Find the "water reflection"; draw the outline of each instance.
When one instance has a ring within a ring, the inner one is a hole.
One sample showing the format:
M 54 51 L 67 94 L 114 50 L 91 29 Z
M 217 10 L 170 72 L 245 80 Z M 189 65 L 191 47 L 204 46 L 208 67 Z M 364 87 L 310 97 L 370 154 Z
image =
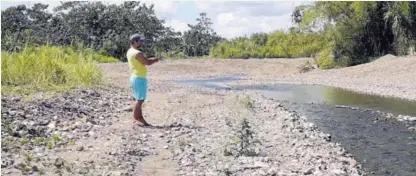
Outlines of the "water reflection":
M 416 116 L 416 101 L 410 101 L 397 98 L 388 98 L 379 96 L 360 93 L 350 91 L 342 89 L 336 88 L 326 87 L 322 87 L 326 100 L 328 104 L 339 105 L 357 106 L 358 107 L 377 110 L 391 112 L 389 113 L 403 114 L 407 115 Z
M 342 105 L 382 111 L 397 114 L 416 116 L 416 102 L 395 98 L 388 98 L 380 96 L 360 93 L 338 88 L 326 86 L 308 85 L 301 85 L 279 84 L 277 85 L 266 85 L 244 86 L 240 86 L 232 87 L 232 89 L 241 90 L 250 90 L 262 93 L 264 96 L 280 100 L 284 100 L 299 103 L 312 103 L 310 102 L 319 103 L 324 102 L 331 105 Z

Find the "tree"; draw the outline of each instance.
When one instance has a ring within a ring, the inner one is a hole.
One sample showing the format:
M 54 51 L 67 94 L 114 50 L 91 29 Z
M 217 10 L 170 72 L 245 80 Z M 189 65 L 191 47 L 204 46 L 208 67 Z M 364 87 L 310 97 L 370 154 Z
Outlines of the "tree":
M 221 40 L 223 39 L 217 35 L 212 28 L 212 24 L 211 19 L 207 17 L 206 13 L 200 13 L 200 17 L 196 19 L 198 23 L 195 25 L 188 24 L 188 25 L 190 29 L 184 33 L 183 38 L 184 49 L 184 53 L 189 56 L 199 56 L 208 55 L 209 53 L 209 49 L 216 43 Z
M 171 50 L 175 44 L 180 42 L 180 33 L 175 32 L 170 28 L 164 27 L 164 21 L 157 18 L 154 11 L 153 5 L 148 6 L 139 2 L 125 2 L 119 5 L 110 5 L 99 2 L 91 2 L 75 1 L 73 2 L 64 2 L 59 6 L 55 8 L 53 14 L 47 11 L 48 5 L 37 3 L 33 7 L 29 8 L 23 5 L 8 8 L 2 11 L 2 49 L 8 51 L 17 51 L 22 48 L 26 43 L 32 45 L 42 45 L 47 43 L 66 46 L 79 43 L 100 52 L 125 60 L 125 53 L 129 46 L 128 40 L 129 36 L 135 33 L 142 34 L 145 38 L 145 44 L 142 50 L 148 55 L 154 55 L 154 52 Z
M 300 8 L 295 10 L 293 15 L 294 21 L 298 22 L 301 28 L 310 29 L 318 27 L 323 27 L 323 32 L 330 42 L 327 48 L 332 48 L 332 52 L 324 52 L 334 54 L 334 62 L 349 63 L 346 65 L 354 65 L 368 62 L 370 58 L 375 57 L 389 53 L 394 54 L 403 55 L 408 53 L 408 49 L 415 40 L 414 34 L 415 29 L 414 10 L 415 2 L 344 2 L 316 2 L 312 5 L 305 8 Z

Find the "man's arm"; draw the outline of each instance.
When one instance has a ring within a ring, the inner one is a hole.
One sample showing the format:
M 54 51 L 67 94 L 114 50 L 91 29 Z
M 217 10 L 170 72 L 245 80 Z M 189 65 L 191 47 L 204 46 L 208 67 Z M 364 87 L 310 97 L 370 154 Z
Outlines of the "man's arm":
M 139 52 L 136 56 L 136 60 L 144 64 L 145 65 L 151 65 L 159 61 L 159 58 L 156 58 L 151 60 L 147 59 L 140 53 Z

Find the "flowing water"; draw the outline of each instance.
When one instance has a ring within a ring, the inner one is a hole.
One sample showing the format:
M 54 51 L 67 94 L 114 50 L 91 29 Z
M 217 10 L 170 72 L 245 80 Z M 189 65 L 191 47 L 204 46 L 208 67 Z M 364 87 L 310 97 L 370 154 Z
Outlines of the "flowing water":
M 308 120 L 316 124 L 323 132 L 331 134 L 331 139 L 342 144 L 344 148 L 354 155 L 364 169 L 377 175 L 416 176 L 416 132 L 412 132 L 407 129 L 406 123 L 386 118 L 385 114 L 378 112 L 390 113 L 398 115 L 416 116 L 416 102 L 393 98 L 389 98 L 373 95 L 369 95 L 327 86 L 278 84 L 274 85 L 238 86 L 230 87 L 226 85 L 227 82 L 241 79 L 241 75 L 231 75 L 233 76 L 219 77 L 203 80 L 185 80 L 176 82 L 182 85 L 206 87 L 210 88 L 247 91 L 254 91 L 260 93 L 266 97 L 285 102 L 285 106 L 294 111 L 306 116 Z M 408 125 L 416 122 L 408 122 Z

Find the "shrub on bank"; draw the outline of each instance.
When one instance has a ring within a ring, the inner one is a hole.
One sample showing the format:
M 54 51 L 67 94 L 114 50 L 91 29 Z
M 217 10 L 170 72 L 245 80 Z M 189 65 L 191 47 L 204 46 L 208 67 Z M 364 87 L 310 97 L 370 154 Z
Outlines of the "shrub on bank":
M 334 61 L 334 57 L 332 51 L 333 53 L 333 48 L 331 47 L 329 47 L 322 50 L 317 54 L 316 61 L 317 64 L 320 69 L 330 69 L 335 67 L 336 65 Z
M 5 90 L 10 91 L 17 91 L 21 93 L 28 93 L 38 91 L 45 91 L 67 89 L 78 87 L 88 87 L 102 82 L 102 77 L 101 73 L 97 67 L 95 59 L 99 58 L 98 54 L 94 54 L 94 52 L 76 51 L 69 47 L 40 46 L 42 47 L 25 47 L 22 52 L 16 53 L 1 52 L 2 57 L 1 68 L 2 77 L 1 82 L 3 87 L 2 92 Z

